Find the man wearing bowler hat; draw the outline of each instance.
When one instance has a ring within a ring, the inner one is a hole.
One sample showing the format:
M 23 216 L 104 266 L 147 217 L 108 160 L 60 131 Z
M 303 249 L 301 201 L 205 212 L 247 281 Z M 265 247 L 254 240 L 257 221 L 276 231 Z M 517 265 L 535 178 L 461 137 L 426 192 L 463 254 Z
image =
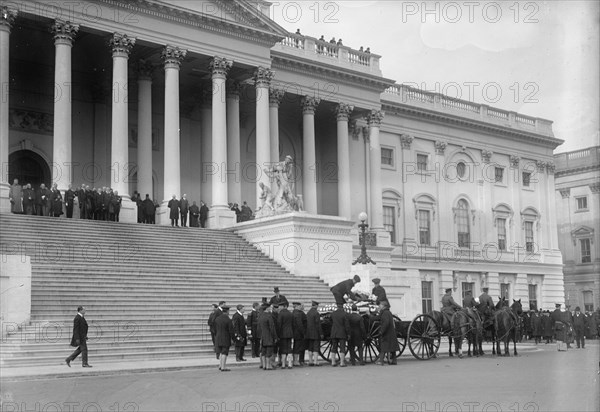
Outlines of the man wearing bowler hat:
M 348 295 L 352 300 L 357 300 L 357 298 L 351 290 L 355 284 L 361 282 L 360 276 L 356 275 L 351 279 L 347 279 L 337 284 L 330 289 L 335 299 L 336 304 L 341 305 L 345 304 L 344 295 Z
M 585 315 L 581 311 L 579 305 L 575 309 L 575 313 L 573 316 L 573 324 L 577 348 L 585 349 L 585 332 L 587 325 L 587 319 Z

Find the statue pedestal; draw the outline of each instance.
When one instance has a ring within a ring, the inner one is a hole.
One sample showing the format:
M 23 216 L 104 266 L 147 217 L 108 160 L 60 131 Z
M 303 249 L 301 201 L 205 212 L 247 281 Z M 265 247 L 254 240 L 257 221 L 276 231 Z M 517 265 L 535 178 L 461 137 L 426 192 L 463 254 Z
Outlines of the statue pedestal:
M 293 212 L 287 214 L 272 216 L 239 223 L 232 228 L 233 231 L 252 243 L 267 255 L 296 276 L 316 276 L 323 277 L 329 274 L 343 273 L 349 274 L 351 270 L 353 237 L 351 232 L 354 222 L 337 216 L 315 215 L 302 212 Z
M 207 227 L 211 229 L 219 229 L 228 228 L 234 226 L 236 223 L 237 218 L 235 212 L 227 208 L 220 208 L 212 207 L 209 211 L 207 221 Z

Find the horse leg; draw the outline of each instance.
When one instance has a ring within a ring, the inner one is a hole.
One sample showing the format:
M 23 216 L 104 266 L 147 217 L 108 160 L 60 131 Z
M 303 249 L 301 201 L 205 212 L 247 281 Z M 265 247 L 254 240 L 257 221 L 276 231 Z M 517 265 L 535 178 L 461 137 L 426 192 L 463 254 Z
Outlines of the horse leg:
M 516 341 L 514 340 L 513 339 L 514 351 L 514 356 L 518 356 L 516 345 Z

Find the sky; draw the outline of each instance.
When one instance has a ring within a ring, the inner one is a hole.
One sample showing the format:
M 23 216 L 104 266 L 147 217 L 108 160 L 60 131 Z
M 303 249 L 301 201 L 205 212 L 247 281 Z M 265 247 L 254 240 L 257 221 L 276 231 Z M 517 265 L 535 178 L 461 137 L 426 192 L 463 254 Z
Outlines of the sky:
M 342 38 L 344 45 L 357 49 L 362 46 L 381 56 L 380 65 L 384 77 L 409 85 L 463 99 L 554 121 L 553 130 L 556 137 L 565 141 L 554 153 L 580 149 L 600 144 L 599 120 L 600 112 L 599 26 L 600 1 L 393 1 L 309 1 L 271 1 L 271 17 L 288 31 L 300 29 L 302 34 L 317 37 L 324 35 L 326 40 Z

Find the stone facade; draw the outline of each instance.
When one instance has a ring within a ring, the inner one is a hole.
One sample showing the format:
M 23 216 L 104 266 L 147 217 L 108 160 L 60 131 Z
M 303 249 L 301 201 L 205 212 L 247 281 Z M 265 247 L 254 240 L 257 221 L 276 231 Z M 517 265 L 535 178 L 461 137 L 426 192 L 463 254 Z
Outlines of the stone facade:
M 247 201 L 254 210 L 261 204 L 259 182 L 273 189 L 275 184 L 264 171 L 289 155 L 293 160 L 292 179 L 287 190 L 304 204 L 302 209 L 312 216 L 336 216 L 355 223 L 360 212 L 367 211 L 372 243 L 368 252 L 377 263 L 376 274 L 389 289 L 398 315 L 409 318 L 428 308 L 437 309 L 444 288 L 453 287 L 459 296 L 470 287 L 476 296 L 486 284 L 494 297 L 501 294 L 546 308 L 564 300 L 561 257 L 556 236 L 552 152 L 562 141 L 554 137 L 550 121 L 398 85 L 381 74 L 378 55 L 288 32 L 269 19 L 267 10 L 258 10 L 243 2 L 230 7 L 221 2 L 187 2 L 187 10 L 170 1 L 126 3 L 107 0 L 53 8 L 53 17 L 35 1 L 19 1 L 20 10 L 6 9 L 0 22 L 0 83 L 9 85 L 8 100 L 0 99 L 0 160 L 4 166 L 0 195 L 2 211 L 8 210 L 8 185 L 16 175 L 25 181 L 81 185 L 118 187 L 128 209 L 130 195 L 137 189 L 162 204 L 157 220 L 168 221 L 166 203 L 173 194 L 210 205 L 209 226 L 219 228 L 235 225 L 226 203 Z M 71 30 L 70 44 L 53 44 L 48 28 L 59 24 Z M 357 230 L 353 229 L 353 258 L 359 254 Z M 90 19 L 85 10 L 101 9 L 101 15 Z M 347 274 L 351 274 L 351 258 L 345 255 Z M 55 152 L 57 138 L 67 150 Z M 69 70 L 70 84 L 63 83 L 64 70 Z M 210 3 L 211 14 L 198 5 Z
M 591 311 L 596 310 L 600 307 L 600 281 L 598 277 L 600 270 L 600 257 L 598 247 L 600 240 L 600 146 L 583 149 L 554 155 L 556 185 L 555 198 L 558 214 L 557 220 L 559 237 L 559 245 L 563 256 L 566 303 L 571 305 L 572 311 L 577 305 L 583 310 Z

